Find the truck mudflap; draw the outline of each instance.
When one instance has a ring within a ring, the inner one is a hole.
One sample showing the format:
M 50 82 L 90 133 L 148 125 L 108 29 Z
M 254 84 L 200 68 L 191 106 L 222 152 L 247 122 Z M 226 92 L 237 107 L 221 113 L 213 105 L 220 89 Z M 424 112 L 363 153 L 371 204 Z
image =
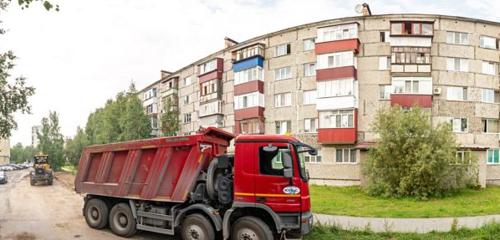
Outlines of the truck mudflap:
M 301 235 L 305 235 L 309 233 L 312 230 L 314 222 L 313 219 L 313 214 L 310 212 L 303 212 L 301 216 L 301 225 L 300 229 Z

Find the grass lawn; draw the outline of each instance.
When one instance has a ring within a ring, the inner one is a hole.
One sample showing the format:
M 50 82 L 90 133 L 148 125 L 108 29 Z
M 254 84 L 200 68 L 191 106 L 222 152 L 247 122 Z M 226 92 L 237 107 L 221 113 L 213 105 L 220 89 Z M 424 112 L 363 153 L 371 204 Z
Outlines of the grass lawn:
M 473 230 L 465 229 L 461 229 L 445 233 L 438 233 L 436 232 L 424 234 L 408 233 L 374 233 L 367 231 L 348 231 L 340 230 L 334 227 L 315 227 L 311 233 L 304 237 L 304 240 L 332 240 L 336 239 L 349 240 L 423 240 L 446 240 L 479 239 L 500 239 L 500 224 L 490 224 L 481 228 Z
M 67 166 L 62 166 L 61 169 L 62 171 L 70 173 L 73 175 L 76 175 L 77 170 L 75 166 L 71 165 L 65 165 Z
M 310 189 L 313 212 L 335 215 L 378 217 L 426 218 L 431 217 L 449 217 L 500 214 L 500 187 L 496 187 L 490 186 L 484 189 L 478 190 L 467 189 L 453 196 L 440 199 L 434 199 L 423 201 L 409 198 L 393 199 L 373 197 L 367 195 L 358 187 L 333 187 L 312 185 Z

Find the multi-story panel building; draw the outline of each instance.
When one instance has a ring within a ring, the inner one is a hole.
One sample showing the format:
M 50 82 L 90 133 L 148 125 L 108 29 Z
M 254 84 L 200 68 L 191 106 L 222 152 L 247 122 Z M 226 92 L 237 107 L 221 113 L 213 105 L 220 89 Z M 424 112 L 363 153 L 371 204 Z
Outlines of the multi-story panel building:
M 0 164 L 6 164 L 10 162 L 10 143 L 9 139 L 0 139 Z
M 32 126 L 31 139 L 31 146 L 35 148 L 38 146 L 39 141 L 38 136 L 38 132 L 41 131 L 41 126 L 39 125 L 34 125 L 36 126 Z
M 446 121 L 451 124 L 461 151 L 471 150 L 479 159 L 480 184 L 500 184 L 500 158 L 499 131 L 500 101 L 499 52 L 500 23 L 460 17 L 422 14 L 389 14 L 360 16 L 329 20 L 302 25 L 267 34 L 239 43 L 226 38 L 225 48 L 168 75 L 179 79 L 180 134 L 190 134 L 200 127 L 217 126 L 238 134 L 291 134 L 318 148 L 320 155 L 306 158 L 312 181 L 318 183 L 345 185 L 362 184 L 363 179 L 361 167 L 367 156 L 367 151 L 377 140 L 377 135 L 371 127 L 378 109 L 395 105 L 406 107 L 419 106 L 430 112 L 433 126 Z M 459 159 L 466 155 L 459 151 Z

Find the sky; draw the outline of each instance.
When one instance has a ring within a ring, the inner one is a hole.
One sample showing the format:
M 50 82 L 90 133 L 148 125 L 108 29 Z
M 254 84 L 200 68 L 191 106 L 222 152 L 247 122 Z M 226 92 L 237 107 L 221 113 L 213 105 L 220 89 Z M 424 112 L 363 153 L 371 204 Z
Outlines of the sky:
M 13 50 L 18 57 L 12 77 L 25 76 L 28 84 L 36 88 L 36 94 L 30 98 L 32 114 L 15 114 L 19 129 L 12 131 L 11 145 L 21 142 L 24 146 L 31 144 L 31 127 L 38 124 L 51 111 L 58 111 L 63 135 L 70 137 L 75 134 L 77 126 L 84 126 L 88 115 L 122 90 L 126 90 L 133 80 L 139 90 L 160 78 L 160 70 L 175 71 L 205 56 L 222 49 L 226 36 L 240 42 L 267 33 L 302 24 L 323 20 L 357 15 L 354 10 L 355 5 L 364 1 L 334 0 L 217 0 L 213 1 L 203 0 L 104 0 L 50 0 L 60 6 L 60 12 L 48 12 L 36 4 L 22 11 L 16 4 L 11 4 L 6 11 L 0 11 L 0 26 L 7 30 L 6 35 L 0 35 L 0 51 Z M 500 1 L 463 0 L 459 1 L 374 0 L 367 1 L 373 14 L 408 13 L 425 13 L 462 16 L 500 22 Z

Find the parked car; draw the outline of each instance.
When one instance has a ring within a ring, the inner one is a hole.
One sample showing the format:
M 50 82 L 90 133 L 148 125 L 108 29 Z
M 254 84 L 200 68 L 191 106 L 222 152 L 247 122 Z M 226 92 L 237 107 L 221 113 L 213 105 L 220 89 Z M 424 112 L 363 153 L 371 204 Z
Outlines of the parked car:
M 4 171 L 0 171 L 0 184 L 6 184 L 8 180 L 7 181 L 7 176 Z

